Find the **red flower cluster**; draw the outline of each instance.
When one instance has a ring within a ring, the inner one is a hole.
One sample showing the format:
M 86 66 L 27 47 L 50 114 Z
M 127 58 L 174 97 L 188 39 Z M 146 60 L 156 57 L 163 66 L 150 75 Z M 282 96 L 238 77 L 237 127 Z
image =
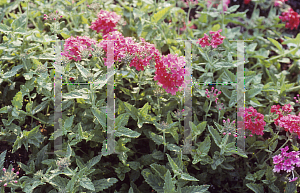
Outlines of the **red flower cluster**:
M 250 3 L 252 1 L 250 0 L 244 0 L 244 4 L 246 4 L 246 5 Z
M 67 57 L 70 60 L 74 59 L 75 61 L 79 61 L 81 60 L 81 56 L 80 53 L 84 50 L 94 50 L 91 47 L 92 44 L 96 44 L 96 41 L 85 36 L 78 36 L 75 38 L 72 36 L 67 39 L 66 40 L 64 46 L 64 51 L 62 54 L 62 55 Z
M 300 19 L 300 15 L 296 14 L 298 13 L 296 12 L 291 8 L 287 11 L 282 13 L 283 16 L 279 16 L 279 17 L 283 22 L 286 21 L 287 21 L 286 25 L 284 26 L 287 28 L 291 28 L 289 29 L 293 30 L 293 28 L 298 28 L 300 22 L 299 17 Z
M 289 104 L 285 104 L 282 108 L 282 110 L 280 110 L 280 105 L 275 106 L 274 104 L 271 108 L 271 113 L 277 112 L 275 113 L 279 115 L 279 117 L 278 118 L 274 120 L 275 125 L 282 127 L 286 130 L 284 131 L 288 131 L 291 133 L 297 133 L 299 137 L 300 135 L 300 112 L 298 116 L 289 114 L 288 113 L 292 112 L 293 109 L 291 105 Z
M 98 34 L 101 30 L 103 34 L 104 35 L 105 35 L 110 32 L 118 30 L 113 28 L 115 28 L 118 21 L 120 20 L 121 16 L 116 14 L 115 12 L 111 12 L 103 10 L 100 10 L 100 13 L 98 13 L 98 19 L 95 21 L 91 23 L 93 24 L 89 27 L 92 29 L 97 31 Z
M 211 43 L 209 43 L 210 38 L 209 37 L 207 34 L 204 34 L 204 37 L 199 39 L 196 43 L 201 45 L 201 47 L 210 46 L 210 45 L 214 48 L 217 48 L 217 46 L 223 43 L 223 39 L 226 37 L 220 35 L 220 32 L 223 30 L 221 29 L 216 32 L 211 31 L 208 33 L 212 34 L 212 38 Z
M 245 129 L 251 130 L 252 134 L 263 135 L 264 125 L 265 127 L 266 123 L 264 120 L 264 115 L 257 113 L 257 110 L 252 107 L 250 107 L 245 109 Z M 254 123 L 253 121 L 252 117 L 253 119 L 254 117 Z M 252 114 L 249 114 L 250 113 Z

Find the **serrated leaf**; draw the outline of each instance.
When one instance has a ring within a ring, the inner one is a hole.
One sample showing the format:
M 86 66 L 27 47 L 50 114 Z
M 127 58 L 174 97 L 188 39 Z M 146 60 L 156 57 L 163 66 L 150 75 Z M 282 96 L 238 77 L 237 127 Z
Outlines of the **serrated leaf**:
M 134 120 L 137 120 L 138 114 L 138 110 L 132 105 L 126 102 L 124 102 L 125 108 L 125 109 L 127 112 L 128 113 L 129 113 Z
M 173 6 L 168 6 L 170 7 L 167 7 L 161 10 L 153 15 L 152 14 L 151 21 L 152 22 L 157 24 L 166 18 L 169 13 L 169 12 L 172 7 Z
M 181 179 L 189 181 L 200 181 L 198 179 L 186 173 L 182 173 L 180 179 Z
M 150 131 L 149 132 L 150 138 L 158 145 L 164 144 L 163 143 L 163 136 L 159 135 L 156 134 Z
M 7 150 L 3 151 L 0 155 L 0 168 L 3 168 L 4 161 L 6 156 Z
M 0 23 L 0 31 L 6 33 L 11 32 L 12 29 L 10 29 L 12 28 L 2 23 Z
M 202 155 L 207 155 L 208 151 L 209 152 L 211 145 L 211 141 L 209 136 L 207 136 L 203 142 L 201 142 L 197 149 L 197 152 L 198 150 L 201 154 Z
M 147 183 L 156 191 L 161 193 L 164 192 L 163 185 L 164 187 L 164 180 L 163 180 L 159 177 L 157 175 L 153 175 L 151 171 L 148 169 L 143 169 L 141 173 Z
M 87 168 L 90 169 L 95 165 L 101 160 L 102 155 L 97 155 L 99 156 L 94 157 L 90 160 L 88 162 L 86 165 Z
M 167 172 L 165 176 L 165 180 L 164 178 L 165 181 L 163 189 L 164 189 L 164 193 L 176 193 L 175 188 L 175 184 L 172 180 L 172 178 L 171 174 L 169 170 L 167 170 Z
M 125 127 L 127 125 L 129 118 L 129 114 L 125 113 L 124 113 L 120 115 L 115 119 L 115 127 L 118 128 L 122 126 Z
M 93 182 L 95 189 L 96 192 L 102 191 L 112 186 L 119 181 L 118 180 L 117 178 L 108 178 L 106 179 L 97 180 L 93 181 Z
M 85 177 L 84 177 L 80 179 L 79 182 L 81 186 L 89 190 L 95 191 L 95 188 L 93 184 L 89 178 Z
M 167 157 L 170 164 L 174 173 L 177 174 L 181 172 L 182 172 L 180 168 L 178 166 L 170 156 L 171 155 L 167 154 Z
M 123 136 L 132 138 L 136 138 L 140 136 L 141 134 L 138 132 L 137 132 L 125 127 L 120 127 L 120 128 L 116 130 L 115 135 L 117 137 Z
M 23 68 L 23 65 L 18 65 L 16 66 L 15 66 L 9 71 L 3 74 L 2 79 L 6 79 L 14 76 L 17 74 L 19 70 Z
M 199 186 L 186 186 L 182 188 L 181 189 L 181 193 L 206 193 L 210 186 L 211 185 L 203 185 Z
M 32 112 L 32 115 L 34 115 L 39 112 L 46 108 L 48 104 L 48 101 L 45 101 L 43 102 L 34 108 Z
M 23 105 L 23 101 L 22 92 L 20 91 L 13 97 L 12 104 L 15 108 L 19 110 L 20 109 L 21 109 Z
M 246 186 L 254 192 L 257 193 L 264 193 L 264 190 L 262 185 L 261 184 L 247 183 Z
M 250 99 L 254 97 L 258 94 L 261 93 L 262 89 L 262 87 L 256 87 L 258 88 L 253 88 L 247 91 L 246 93 L 248 98 Z
M 79 63 L 75 63 L 76 66 L 79 71 L 84 78 L 88 78 L 88 77 L 90 74 L 90 72 L 81 65 Z
M 150 165 L 151 167 L 161 178 L 162 179 L 164 180 L 166 178 L 164 177 L 167 171 L 170 171 L 167 169 L 165 168 L 167 167 L 154 163 Z
M 92 107 L 91 110 L 94 116 L 95 116 L 97 120 L 105 130 L 106 127 L 106 116 L 103 112 L 99 110 L 95 107 Z
M 69 99 L 81 98 L 84 99 L 89 99 L 89 95 L 87 93 L 89 92 L 85 89 L 81 89 L 79 90 L 75 90 L 68 93 L 64 93 L 62 94 L 62 98 Z
M 215 142 L 219 147 L 221 142 L 221 137 L 217 131 L 211 126 L 208 126 L 208 129 L 212 136 Z

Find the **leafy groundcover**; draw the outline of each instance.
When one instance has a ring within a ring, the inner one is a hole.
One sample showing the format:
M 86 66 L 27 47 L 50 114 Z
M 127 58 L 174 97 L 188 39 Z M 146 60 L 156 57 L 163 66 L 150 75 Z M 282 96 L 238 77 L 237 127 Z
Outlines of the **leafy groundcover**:
M 104 192 L 111 193 L 191 193 L 218 192 L 222 193 L 247 192 L 295 193 L 300 191 L 299 182 L 300 102 L 300 43 L 298 6 L 297 1 L 275 0 L 187 0 L 183 1 L 143 0 L 118 1 L 74 0 L 13 0 L 0 0 L 0 86 L 0 129 L 0 180 L 1 192 L 50 193 Z M 238 107 L 238 95 L 243 98 L 242 115 Z M 187 141 L 191 141 L 190 152 L 186 153 Z M 239 68 L 241 56 L 244 60 L 243 68 Z M 244 147 L 239 146 L 237 139 L 245 143 Z M 243 89 L 236 83 L 242 79 Z M 237 40 L 244 40 L 244 48 L 238 47 L 242 41 Z M 56 150 L 57 140 L 61 146 Z M 190 101 L 185 100 L 190 96 Z

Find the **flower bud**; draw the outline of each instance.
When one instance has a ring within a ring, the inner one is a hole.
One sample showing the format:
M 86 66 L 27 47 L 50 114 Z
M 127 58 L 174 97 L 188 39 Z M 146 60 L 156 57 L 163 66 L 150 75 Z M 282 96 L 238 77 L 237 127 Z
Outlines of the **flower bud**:
M 14 170 L 14 168 L 12 168 L 12 173 Z
M 0 183 L 2 183 L 2 180 L 0 180 Z
M 44 14 L 44 18 L 45 17 L 48 15 Z
M 224 132 L 223 135 L 226 135 L 226 132 Z
M 214 88 L 214 87 L 212 87 L 211 89 L 213 92 Z
M 53 18 L 53 20 L 56 20 L 56 18 Z
M 3 169 L 4 173 L 6 170 L 4 167 Z
M 17 171 L 16 174 L 17 176 L 19 173 L 19 171 Z
M 246 138 L 246 136 L 243 137 Z
M 17 183 L 17 181 L 13 181 L 16 183 Z
M 210 98 L 209 94 L 208 96 L 207 94 L 207 98 Z
M 215 97 L 217 94 L 214 94 Z
M 4 186 L 5 188 L 7 185 L 7 183 L 5 183 Z
M 60 18 L 64 17 L 62 16 L 61 14 Z
M 221 91 L 219 91 L 218 94 L 219 96 L 221 93 Z
M 56 15 L 58 12 L 59 11 L 56 11 Z
M 249 136 L 252 137 L 254 135 L 250 134 Z
M 230 131 L 228 134 L 231 135 Z

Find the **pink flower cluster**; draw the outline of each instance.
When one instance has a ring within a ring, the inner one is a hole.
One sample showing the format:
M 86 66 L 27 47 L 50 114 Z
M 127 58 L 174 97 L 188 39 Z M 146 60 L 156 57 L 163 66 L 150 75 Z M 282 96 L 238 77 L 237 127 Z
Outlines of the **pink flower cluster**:
M 280 105 L 273 105 L 271 108 L 271 113 L 275 113 L 274 112 L 279 115 L 278 118 L 274 119 L 275 126 L 276 125 L 282 127 L 286 130 L 284 131 L 288 131 L 292 133 L 294 133 L 293 132 L 298 134 L 299 137 L 300 135 L 300 112 L 298 116 L 289 114 L 288 113 L 292 112 L 293 108 L 290 104 L 286 104 L 282 107 L 282 111 L 280 108 Z
M 74 59 L 76 61 L 80 61 L 81 59 L 81 55 L 80 53 L 84 50 L 92 50 L 94 49 L 90 46 L 93 44 L 96 44 L 96 41 L 85 36 L 78 36 L 75 38 L 72 36 L 67 39 L 66 40 L 64 46 L 64 52 L 61 54 L 66 57 L 70 60 Z
M 92 29 L 97 31 L 97 33 L 101 32 L 102 30 L 103 35 L 105 35 L 110 32 L 118 30 L 116 29 L 115 29 L 117 22 L 120 20 L 121 16 L 116 14 L 115 12 L 111 12 L 103 10 L 100 10 L 100 11 L 97 16 L 99 18 L 95 21 L 91 23 L 93 24 L 89 27 Z
M 155 46 L 147 42 L 142 38 L 140 38 L 141 42 L 140 43 L 136 43 L 131 37 L 127 37 L 125 38 L 121 33 L 117 31 L 113 31 L 103 36 L 104 39 L 98 45 L 103 48 L 103 49 L 107 54 L 108 45 L 108 41 L 106 40 L 115 40 L 114 43 L 114 59 L 115 61 L 119 61 L 126 56 L 128 56 L 132 57 L 131 61 L 130 62 L 130 66 L 135 66 L 138 71 L 143 70 L 144 70 L 144 67 L 150 64 L 150 60 L 153 59 L 154 61 L 154 53 L 158 54 L 159 52 L 155 47 Z M 107 58 L 104 58 L 105 63 L 106 67 L 108 65 L 107 60 Z
M 201 47 L 210 46 L 210 44 L 213 48 L 217 48 L 217 46 L 223 43 L 223 39 L 226 37 L 220 35 L 220 32 L 223 30 L 221 29 L 216 32 L 211 31 L 208 33 L 212 34 L 211 43 L 209 43 L 210 38 L 209 37 L 207 34 L 204 34 L 204 37 L 199 39 L 198 40 L 196 43 L 201 45 Z
M 222 3 L 222 0 L 207 0 L 207 9 L 212 3 L 214 7 L 215 5 L 215 7 L 218 6 L 219 3 Z M 226 11 L 227 11 L 228 5 L 230 4 L 230 0 L 223 0 L 223 10 Z
M 282 14 L 283 15 L 278 17 L 284 22 L 284 21 L 288 21 L 287 22 L 285 26 L 286 28 L 290 28 L 292 31 L 295 27 L 297 29 L 299 25 L 300 22 L 299 17 L 300 19 L 300 15 L 296 14 L 298 13 L 296 12 L 291 8 L 287 11 L 282 13 Z
M 186 5 L 189 6 L 189 3 L 197 5 L 195 4 L 198 4 L 198 0 L 183 0 L 183 3 L 184 1 Z
M 14 183 L 12 182 L 16 183 L 19 181 L 15 180 L 14 179 L 19 176 L 16 175 L 19 175 L 19 171 L 18 170 L 15 174 L 14 171 L 16 169 L 12 168 L 11 172 L 6 171 L 6 170 L 7 169 L 3 168 L 4 176 L 1 178 L 0 183 L 4 182 L 3 181 L 5 182 L 3 186 L 5 187 L 9 184 L 7 183 Z
M 179 87 L 185 87 L 186 84 L 184 80 L 185 71 L 184 67 L 185 63 L 184 58 L 183 56 L 179 57 L 177 57 L 177 55 L 169 54 L 166 56 L 162 56 L 162 57 L 161 61 L 156 61 L 156 70 L 154 78 L 155 81 L 158 81 L 158 85 L 162 85 L 162 86 L 166 91 L 167 92 L 173 94 L 171 95 L 175 95 L 178 90 Z
M 206 97 L 213 101 L 215 101 L 216 104 L 218 99 L 218 98 L 216 97 L 222 93 L 220 90 L 217 94 L 218 89 L 215 89 L 214 91 L 214 87 L 212 87 L 210 93 L 207 88 L 205 94 L 208 96 Z
M 280 6 L 284 3 L 286 3 L 284 2 L 289 0 L 275 0 L 274 5 L 275 6 Z
M 286 147 L 281 149 L 281 154 L 273 156 L 273 162 L 275 165 L 273 171 L 278 173 L 282 170 L 288 172 L 293 172 L 294 168 L 295 168 L 294 166 L 300 167 L 300 159 L 298 155 L 300 154 L 299 150 L 298 152 L 294 151 L 288 153 L 286 152 L 290 149 L 289 148 L 287 145 Z M 293 181 L 297 180 L 297 178 L 293 178 L 295 179 L 290 179 L 290 182 Z
M 264 125 L 265 127 L 266 123 L 264 120 L 264 115 L 257 113 L 257 110 L 252 107 L 248 107 L 250 108 L 245 108 L 245 129 L 246 129 L 250 130 L 252 134 L 263 135 Z M 249 114 L 250 113 L 252 114 Z

